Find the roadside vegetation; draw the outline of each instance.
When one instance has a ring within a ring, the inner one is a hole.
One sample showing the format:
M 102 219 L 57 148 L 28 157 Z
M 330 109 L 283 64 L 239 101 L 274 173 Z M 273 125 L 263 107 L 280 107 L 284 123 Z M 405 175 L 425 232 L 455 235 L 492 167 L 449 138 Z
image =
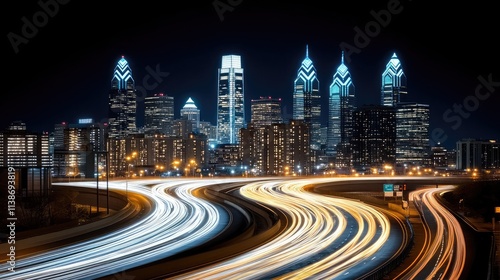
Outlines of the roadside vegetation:
M 452 208 L 459 212 L 463 212 L 465 216 L 481 218 L 486 222 L 491 222 L 492 218 L 500 219 L 500 213 L 495 213 L 496 206 L 500 208 L 500 180 L 486 180 L 484 181 L 476 181 L 457 186 L 454 190 L 443 195 L 443 198 L 451 204 Z

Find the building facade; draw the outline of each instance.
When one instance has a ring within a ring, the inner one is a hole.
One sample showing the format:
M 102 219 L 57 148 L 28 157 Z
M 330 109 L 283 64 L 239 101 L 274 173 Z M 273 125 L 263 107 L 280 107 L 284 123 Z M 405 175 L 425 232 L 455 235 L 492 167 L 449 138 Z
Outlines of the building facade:
M 218 70 L 218 88 L 217 111 L 217 140 L 219 144 L 235 144 L 239 143 L 239 130 L 244 127 L 246 120 L 245 121 L 244 84 L 244 73 L 241 62 L 241 56 L 237 55 L 224 55 L 222 58 L 221 66 Z
M 400 61 L 395 52 L 389 61 L 386 65 L 386 68 L 382 74 L 381 101 L 381 105 L 386 106 L 394 106 L 398 103 L 402 101 L 401 98 L 402 96 L 407 94 L 407 80 Z
M 183 107 L 180 111 L 180 114 L 181 118 L 184 118 L 192 122 L 192 126 L 193 132 L 198 133 L 200 130 L 200 111 L 195 104 L 195 102 L 190 98 L 188 98 L 188 99 Z
M 475 169 L 496 169 L 500 168 L 500 145 L 497 140 L 473 139 L 463 139 L 456 142 L 456 169 L 460 170 Z
M 299 69 L 293 87 L 293 120 L 302 120 L 308 124 L 311 130 L 310 137 L 311 135 L 311 148 L 317 150 L 321 149 L 321 131 L 320 133 L 321 125 L 321 98 L 319 90 L 319 81 L 317 77 L 317 72 L 312 61 L 309 57 L 308 46 L 306 46 L 306 56 Z
M 77 123 L 71 124 L 67 122 L 63 122 L 55 125 L 54 134 L 54 139 L 62 139 L 62 143 L 55 141 L 53 156 L 54 162 L 53 177 L 94 178 L 99 172 L 99 168 L 103 173 L 106 166 L 106 160 L 105 156 L 106 146 L 106 142 L 105 138 L 107 131 L 107 124 L 94 122 L 90 117 L 85 119 L 79 119 Z
M 430 135 L 429 131 L 430 121 L 430 109 L 428 104 L 424 104 L 413 102 L 401 102 L 396 105 L 396 162 L 401 165 L 412 166 L 431 166 L 430 145 Z
M 309 134 L 310 130 L 307 123 L 302 120 L 291 120 L 287 123 L 275 123 L 263 126 L 255 126 L 251 124 L 246 128 L 241 130 L 242 140 L 240 147 L 240 157 L 242 161 L 242 165 L 247 166 L 251 172 L 257 175 L 282 175 L 280 176 L 293 175 L 297 176 L 304 175 L 311 175 L 313 171 L 314 161 L 314 155 L 311 151 Z
M 261 126 L 270 125 L 274 123 L 283 123 L 282 111 L 281 106 L 281 98 L 274 98 L 270 97 L 261 97 L 258 99 L 251 100 L 251 123 L 255 126 Z
M 49 152 L 49 134 L 44 132 L 42 133 L 36 133 L 28 131 L 25 123 L 21 121 L 14 121 L 8 128 L 0 132 L 0 172 L 5 180 L 0 182 L 7 184 L 7 175 L 14 174 L 16 179 L 16 192 L 19 196 L 24 197 L 36 195 L 48 196 L 50 190 L 52 179 L 52 158 Z
M 353 160 L 353 168 L 360 170 L 369 170 L 373 168 L 381 168 L 386 165 L 394 166 L 396 153 L 396 130 L 395 126 L 396 122 L 395 111 L 394 107 L 371 105 L 365 105 L 353 112 L 353 136 L 351 140 Z
M 108 121 L 109 125 L 109 137 L 122 137 L 132 133 L 136 132 L 137 128 L 136 118 L 137 106 L 137 97 L 134 79 L 132 76 L 132 71 L 126 59 L 123 56 L 118 62 L 114 70 L 111 82 L 111 89 L 109 93 Z
M 144 111 L 145 115 L 144 124 L 144 130 L 146 134 L 152 134 L 159 133 L 168 134 L 169 129 L 174 119 L 174 97 L 167 95 L 163 93 L 158 93 L 151 96 L 145 97 L 144 104 Z
M 351 164 L 351 152 L 350 141 L 353 131 L 353 113 L 356 108 L 355 88 L 350 74 L 344 62 L 344 55 L 342 51 L 342 56 L 341 63 L 333 77 L 333 81 L 330 86 L 329 107 L 329 113 L 327 139 L 327 155 L 335 157 L 337 166 L 344 166 L 349 167 Z

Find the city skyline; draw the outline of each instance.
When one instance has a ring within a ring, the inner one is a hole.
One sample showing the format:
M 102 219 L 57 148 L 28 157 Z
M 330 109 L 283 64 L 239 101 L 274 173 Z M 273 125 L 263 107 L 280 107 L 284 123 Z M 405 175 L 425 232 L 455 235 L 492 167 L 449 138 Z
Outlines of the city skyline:
M 230 53 L 241 55 L 245 76 L 245 111 L 250 112 L 250 100 L 264 95 L 283 99 L 284 114 L 292 114 L 293 81 L 304 55 L 304 48 L 308 45 L 309 55 L 317 68 L 322 104 L 322 125 L 327 126 L 328 86 L 337 67 L 343 46 L 356 47 L 359 52 L 349 52 L 346 48 L 346 64 L 355 82 L 358 105 L 379 103 L 381 74 L 393 53 L 397 53 L 408 80 L 408 99 L 415 102 L 430 104 L 431 120 L 431 133 L 437 129 L 446 146 L 451 147 L 461 138 L 499 138 L 498 126 L 499 118 L 494 109 L 499 100 L 496 91 L 500 77 L 494 62 L 498 56 L 492 44 L 478 46 L 481 38 L 469 29 L 493 30 L 493 14 L 487 9 L 453 7 L 429 6 L 424 3 L 402 2 L 390 9 L 392 1 L 382 1 L 365 5 L 342 3 L 335 9 L 329 9 L 319 2 L 299 7 L 287 4 L 276 7 L 271 4 L 241 2 L 222 12 L 220 2 L 215 1 L 204 5 L 167 10 L 156 8 L 154 2 L 147 6 L 134 7 L 137 16 L 135 22 L 124 20 L 117 30 L 113 24 L 130 11 L 125 7 L 115 5 L 116 12 L 79 3 L 59 4 L 58 8 L 26 43 L 19 43 L 16 54 L 9 36 L 5 42 L 11 52 L 8 59 L 6 102 L 2 102 L 2 129 L 15 120 L 24 120 L 29 130 L 53 130 L 54 125 L 63 121 L 74 122 L 79 118 L 89 117 L 99 120 L 107 117 L 108 94 L 112 71 L 118 58 L 124 55 L 130 64 L 137 84 L 150 95 L 161 92 L 175 97 L 175 116 L 190 96 L 198 106 L 202 119 L 216 125 L 217 70 L 221 56 Z M 32 7 L 18 7 L 13 10 L 6 34 L 22 34 L 23 16 L 32 21 L 34 13 L 43 8 L 33 3 Z M 438 21 L 438 16 L 453 13 L 457 15 L 450 22 Z M 466 22 L 459 20 L 468 10 L 474 19 Z M 361 34 L 369 37 L 365 45 L 359 45 Z M 366 33 L 368 24 L 379 28 Z M 458 55 L 452 54 L 455 47 L 463 51 Z M 77 15 L 78 11 L 91 16 L 83 18 Z M 70 33 L 64 31 L 65 25 L 72 28 Z M 29 71 L 33 65 L 37 66 L 37 72 Z M 78 27 L 78 22 L 86 22 L 83 27 Z M 442 34 L 437 39 L 431 34 Z M 482 85 L 479 95 L 475 90 Z M 427 20 L 423 23 L 422 14 Z

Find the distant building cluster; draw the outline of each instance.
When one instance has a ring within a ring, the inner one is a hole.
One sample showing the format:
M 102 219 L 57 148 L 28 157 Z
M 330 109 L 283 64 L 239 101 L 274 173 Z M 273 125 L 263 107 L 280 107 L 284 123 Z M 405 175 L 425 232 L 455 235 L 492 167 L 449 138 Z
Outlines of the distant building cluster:
M 416 174 L 422 170 L 467 170 L 500 168 L 499 144 L 495 140 L 465 139 L 456 143 L 456 150 L 449 151 L 439 145 L 432 147 L 429 139 L 430 105 L 408 100 L 407 78 L 400 61 L 395 52 L 381 72 L 380 104 L 359 104 L 355 91 L 355 83 L 345 63 L 343 52 L 328 89 L 328 104 L 322 104 L 320 87 L 317 73 L 306 46 L 305 57 L 298 69 L 290 95 L 293 103 L 292 117 L 282 115 L 282 97 L 262 95 L 259 99 L 249 100 L 251 116 L 245 116 L 245 82 L 241 55 L 223 55 L 218 70 L 216 124 L 200 120 L 200 110 L 192 98 L 188 98 L 176 119 L 174 109 L 174 97 L 160 91 L 144 98 L 144 126 L 137 126 L 138 97 L 132 70 L 124 57 L 120 58 L 111 76 L 107 122 L 96 122 L 92 119 L 80 119 L 74 123 L 63 122 L 55 125 L 51 133 L 30 133 L 23 122 L 17 121 L 0 133 L 0 168 L 13 167 L 23 168 L 23 175 L 31 183 L 46 189 L 51 177 L 76 178 L 151 176 L 189 176 L 268 175 L 289 176 L 333 174 Z M 328 122 L 323 126 L 320 118 L 322 114 L 328 114 Z M 28 192 L 30 187 L 26 184 L 23 192 Z

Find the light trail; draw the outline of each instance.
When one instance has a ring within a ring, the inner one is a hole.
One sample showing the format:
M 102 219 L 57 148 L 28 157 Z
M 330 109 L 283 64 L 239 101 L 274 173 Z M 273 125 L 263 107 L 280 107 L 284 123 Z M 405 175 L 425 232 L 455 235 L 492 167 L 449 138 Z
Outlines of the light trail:
M 5 279 L 93 279 L 119 272 L 164 258 L 204 243 L 222 231 L 228 222 L 228 213 L 213 204 L 194 196 L 192 192 L 197 189 L 208 185 L 228 182 L 228 180 L 212 180 L 208 182 L 199 180 L 186 180 L 156 181 L 149 180 L 145 181 L 128 181 L 128 188 L 129 196 L 134 195 L 147 197 L 151 202 L 151 212 L 135 223 L 125 227 L 89 240 L 47 251 L 27 257 L 17 257 L 16 262 L 16 272 L 8 272 L 4 263 L 0 267 L 0 278 Z M 124 182 L 114 182 L 110 184 L 110 189 L 125 191 Z M 88 183 L 71 183 L 72 186 L 95 188 L 95 184 Z M 152 187 L 145 186 L 154 183 Z
M 466 258 L 466 242 L 459 222 L 435 197 L 435 195 L 451 190 L 453 186 L 444 187 L 418 190 L 410 193 L 410 200 L 414 202 L 415 206 L 420 212 L 425 226 L 426 238 L 423 248 L 415 262 L 412 264 L 411 268 L 401 273 L 397 279 L 459 279 L 464 269 Z
M 352 279 L 356 273 L 362 274 L 367 273 L 359 267 L 376 267 L 388 260 L 383 258 L 381 253 L 378 259 L 376 254 L 389 238 L 391 231 L 389 218 L 373 207 L 359 201 L 320 195 L 304 190 L 307 185 L 338 181 L 334 179 L 315 178 L 313 179 L 249 183 L 240 188 L 241 195 L 257 202 L 279 210 L 285 214 L 288 220 L 288 225 L 278 236 L 255 249 L 227 260 L 176 276 L 175 279 L 260 279 L 264 278 L 287 279 L 304 279 L 308 278 L 323 279 L 327 278 L 344 279 Z M 365 265 L 372 261 L 372 266 Z

